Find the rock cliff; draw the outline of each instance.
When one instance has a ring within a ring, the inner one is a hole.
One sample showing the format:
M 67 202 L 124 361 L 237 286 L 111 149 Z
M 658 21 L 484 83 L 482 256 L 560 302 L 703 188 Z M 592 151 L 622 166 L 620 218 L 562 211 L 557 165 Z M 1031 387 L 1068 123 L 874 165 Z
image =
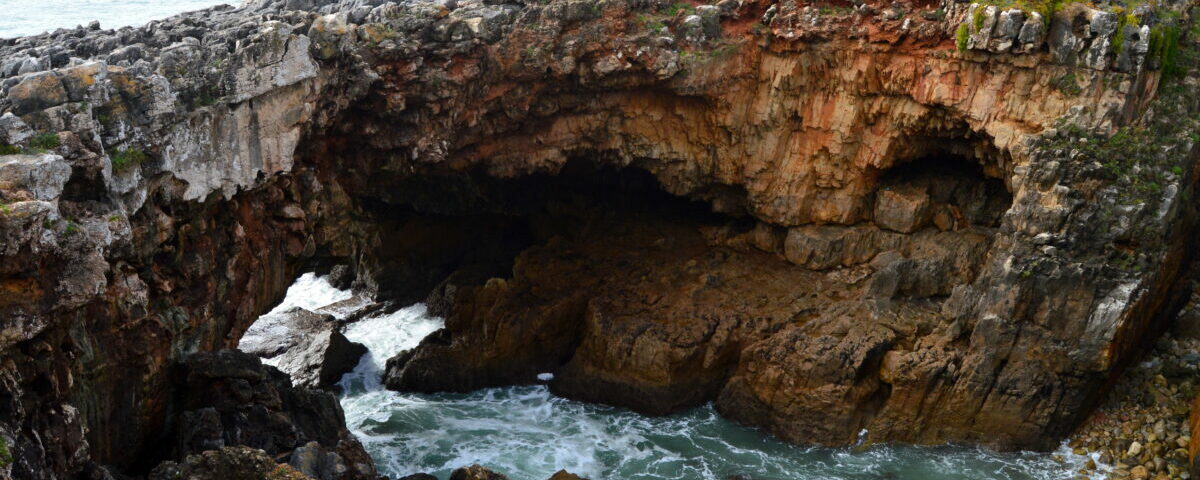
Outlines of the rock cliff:
M 431 296 L 448 327 L 390 365 L 389 384 L 402 389 L 457 390 L 530 381 L 550 370 L 560 394 L 660 413 L 713 400 L 726 416 L 797 442 L 848 444 L 865 428 L 868 441 L 971 442 L 1006 448 L 1053 446 L 1088 414 L 1102 392 L 1163 328 L 1188 294 L 1180 285 L 1193 250 L 1197 98 L 1195 41 L 1189 5 L 1091 7 L 1050 1 L 1033 7 L 931 2 L 799 3 L 793 0 L 723 0 L 718 3 L 615 0 L 405 2 L 296 0 L 255 0 L 242 7 L 218 7 L 116 32 L 89 26 L 0 42 L 0 199 L 0 438 L 11 457 L 0 470 L 17 478 L 73 478 L 102 471 L 147 474 L 159 461 L 204 462 L 160 447 L 194 416 L 181 395 L 192 387 L 175 372 L 199 353 L 231 348 L 302 270 L 352 263 L 360 287 L 403 302 Z M 269 453 L 303 456 L 306 448 L 337 449 L 332 438 L 313 447 L 291 443 Z

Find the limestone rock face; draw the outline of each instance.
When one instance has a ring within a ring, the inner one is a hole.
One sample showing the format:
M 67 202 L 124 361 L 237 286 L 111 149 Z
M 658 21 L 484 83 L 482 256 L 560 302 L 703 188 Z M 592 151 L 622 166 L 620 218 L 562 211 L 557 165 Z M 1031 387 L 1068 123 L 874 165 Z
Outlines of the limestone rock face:
M 831 15 L 793 0 L 722 2 L 672 17 L 661 2 L 609 0 L 409 2 L 255 0 L 241 7 L 216 7 L 129 29 L 70 28 L 35 37 L 0 40 L 0 139 L 2 150 L 0 182 L 0 379 L 4 392 L 0 432 L 14 444 L 13 476 L 32 479 L 71 478 L 95 463 L 123 472 L 163 459 L 158 439 L 188 411 L 205 449 L 226 436 L 220 407 L 185 406 L 170 371 L 193 356 L 232 347 L 306 265 L 351 264 L 367 289 L 411 301 L 438 287 L 448 326 L 396 365 L 396 386 L 448 390 L 532 380 L 537 373 L 556 370 L 556 392 L 661 412 L 715 399 L 722 413 L 796 441 L 844 445 L 866 427 L 869 441 L 976 442 L 1005 448 L 1054 446 L 1076 423 L 1181 300 L 1174 287 L 1186 274 L 1194 216 L 1194 64 L 1175 65 L 1166 77 L 1151 34 L 1190 15 L 1139 15 L 1140 29 L 1106 12 L 1077 4 L 1045 19 L 1036 12 L 957 3 L 923 16 L 919 6 L 877 1 Z M 560 176 L 577 160 L 647 172 L 661 189 L 744 223 L 679 227 L 680 251 L 667 251 L 641 226 L 626 240 L 601 231 L 551 242 L 541 214 L 571 211 L 570 205 L 547 204 L 538 188 L 500 188 L 497 183 Z M 519 229 L 498 220 L 451 239 L 431 224 L 485 213 L 533 219 Z M 464 271 L 460 265 L 488 265 L 470 245 L 522 245 L 514 268 Z M 618 257 L 647 274 L 627 290 L 600 279 Z M 647 248 L 648 255 L 606 250 L 605 241 Z M 955 31 L 966 25 L 968 45 L 958 52 Z M 322 466 L 321 456 L 302 454 L 299 463 Z M 970 165 L 961 176 L 945 162 Z

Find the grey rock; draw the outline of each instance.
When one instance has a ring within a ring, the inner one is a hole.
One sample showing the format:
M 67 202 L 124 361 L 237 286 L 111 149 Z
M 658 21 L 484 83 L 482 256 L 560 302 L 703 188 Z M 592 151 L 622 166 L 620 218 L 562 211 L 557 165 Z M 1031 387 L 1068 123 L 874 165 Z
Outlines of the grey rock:
M 38 155 L 12 155 L 0 156 L 0 189 L 6 191 L 10 201 L 30 200 L 53 201 L 58 199 L 71 173 L 71 167 L 61 156 L 50 154 Z

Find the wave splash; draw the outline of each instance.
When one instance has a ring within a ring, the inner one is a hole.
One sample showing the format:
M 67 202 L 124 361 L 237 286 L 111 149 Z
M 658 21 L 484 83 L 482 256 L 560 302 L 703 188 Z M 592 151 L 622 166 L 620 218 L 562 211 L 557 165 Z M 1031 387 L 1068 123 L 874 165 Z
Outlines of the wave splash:
M 355 369 L 341 380 L 347 424 L 375 459 L 382 474 L 398 477 L 424 471 L 446 479 L 452 469 L 478 463 L 518 480 L 542 480 L 561 469 L 597 480 L 687 480 L 706 479 L 805 480 L 953 479 L 1046 480 L 1074 478 L 1088 458 L 1071 454 L 1065 447 L 1054 454 L 1025 452 L 999 453 L 977 448 L 949 446 L 929 447 L 879 445 L 856 448 L 816 448 L 785 444 L 756 429 L 739 426 L 720 417 L 710 405 L 667 417 L 645 417 L 624 409 L 573 401 L 553 396 L 544 385 L 491 388 L 465 394 L 411 394 L 388 391 L 379 382 L 387 358 L 415 346 L 426 336 L 443 326 L 442 318 L 430 317 L 421 303 L 387 314 L 366 318 L 348 326 L 344 335 L 370 349 Z M 295 291 L 304 300 L 292 300 L 294 290 L 289 290 L 290 306 L 316 307 L 348 298 L 350 294 L 330 286 L 323 278 L 305 275 Z

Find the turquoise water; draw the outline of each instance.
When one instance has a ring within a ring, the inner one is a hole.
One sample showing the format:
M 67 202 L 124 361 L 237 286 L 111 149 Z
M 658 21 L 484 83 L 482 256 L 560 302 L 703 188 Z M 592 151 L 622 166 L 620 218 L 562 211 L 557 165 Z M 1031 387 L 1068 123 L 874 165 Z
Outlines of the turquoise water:
M 0 38 L 6 38 L 36 34 L 61 28 L 71 28 L 98 20 L 103 28 L 118 28 L 124 26 L 139 26 L 153 20 L 161 19 L 180 13 L 223 4 L 239 5 L 242 0 L 0 0 Z
M 560 468 L 597 480 L 697 480 L 739 478 L 762 480 L 852 479 L 971 480 L 1041 480 L 1073 478 L 1086 460 L 1063 449 L 1055 455 L 1040 453 L 997 453 L 975 448 L 955 447 L 874 446 L 863 449 L 810 448 L 783 443 L 755 429 L 743 427 L 720 418 L 710 405 L 668 417 L 645 417 L 623 409 L 556 398 L 542 385 L 487 389 L 467 394 L 402 394 L 382 389 L 379 379 L 385 360 L 399 351 L 414 347 L 425 336 L 441 327 L 443 320 L 428 316 L 424 305 L 416 305 L 387 315 L 364 319 L 347 327 L 345 335 L 370 349 L 353 372 L 342 378 L 343 404 L 349 428 L 358 436 L 384 473 L 395 478 L 418 472 L 432 473 L 444 480 L 454 468 L 478 463 L 508 475 L 515 480 L 544 480 Z M 307 274 L 290 291 L 285 304 L 313 308 L 347 296 L 321 279 Z

